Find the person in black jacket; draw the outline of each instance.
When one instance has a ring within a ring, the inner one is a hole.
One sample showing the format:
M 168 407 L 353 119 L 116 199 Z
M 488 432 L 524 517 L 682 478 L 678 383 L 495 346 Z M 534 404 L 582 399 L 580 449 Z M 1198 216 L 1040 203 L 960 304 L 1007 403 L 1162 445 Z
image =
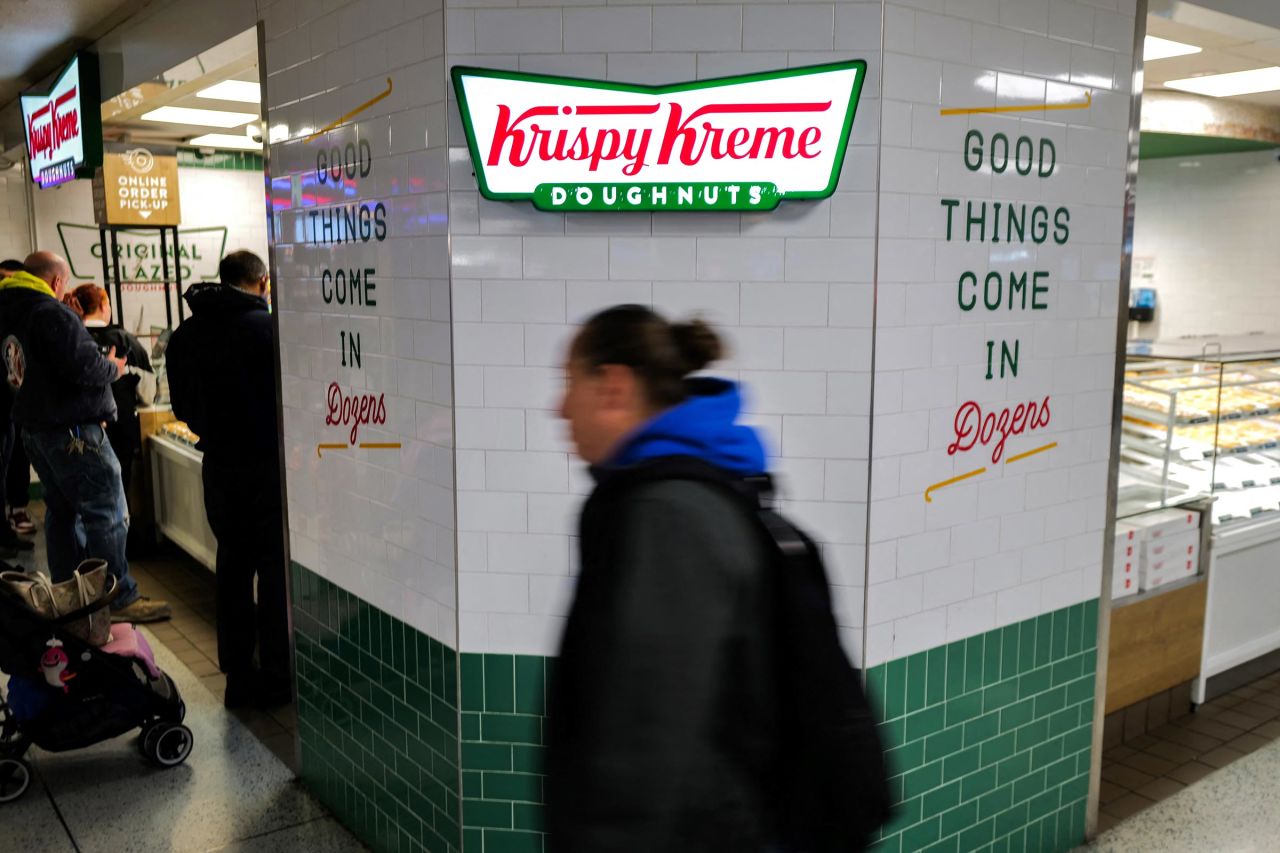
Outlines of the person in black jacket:
M 140 424 L 137 409 L 141 402 L 154 400 L 155 380 L 148 354 L 137 337 L 123 328 L 111 326 L 111 308 L 107 290 L 92 283 L 79 286 L 63 300 L 83 321 L 90 335 L 104 353 L 112 349 L 126 358 L 126 372 L 111 385 L 117 408 L 117 421 L 107 427 L 108 439 L 121 465 L 123 487 L 128 495 L 134 463 L 141 446 Z
M 34 550 L 34 543 L 18 536 L 19 530 L 4 521 L 9 516 L 4 512 L 8 495 L 7 484 L 10 465 L 28 467 L 25 454 L 19 451 L 20 437 L 12 422 L 11 415 L 13 399 L 8 383 L 0 383 L 0 482 L 0 557 L 15 557 L 21 551 Z M 0 262 L 0 281 L 25 269 L 20 261 L 9 259 Z
M 12 419 L 22 428 L 24 445 L 44 488 L 46 507 L 45 530 L 50 572 L 54 581 L 68 580 L 83 558 L 103 558 L 121 590 L 111 617 L 117 621 L 146 622 L 169 618 L 169 604 L 141 596 L 129 572 L 125 550 L 129 517 L 117 460 L 106 437 L 105 426 L 116 419 L 116 405 L 109 386 L 125 372 L 125 359 L 114 352 L 101 353 L 77 316 L 59 301 L 71 273 L 65 260 L 49 252 L 36 252 L 24 261 L 25 270 L 0 281 L 0 342 L 8 386 L 15 391 Z
M 216 568 L 219 666 L 228 677 L 224 703 L 228 707 L 285 705 L 291 698 L 284 531 L 279 458 L 280 439 L 275 371 L 274 329 L 266 298 L 269 291 L 268 271 L 262 260 L 249 251 L 228 254 L 219 265 L 220 283 L 194 286 L 185 297 L 192 313 L 173 333 L 165 355 L 173 411 L 199 438 L 197 448 L 203 452 L 204 496 L 208 520 L 218 542 Z M 253 596 L 257 576 L 257 605 Z
M 765 452 L 755 430 L 738 422 L 740 399 L 737 387 L 729 381 L 688 378 L 721 356 L 719 337 L 704 323 L 671 324 L 646 307 L 624 305 L 598 314 L 581 329 L 569 352 L 566 389 L 560 411 L 580 456 L 591 465 L 597 484 L 581 515 L 581 572 L 548 697 L 547 824 L 551 848 L 561 853 L 650 853 L 654 851 L 763 853 L 774 840 L 766 773 L 776 738 L 768 593 L 769 558 L 756 525 L 738 497 L 715 484 L 665 476 L 666 467 L 691 457 L 740 479 L 753 478 L 766 472 Z

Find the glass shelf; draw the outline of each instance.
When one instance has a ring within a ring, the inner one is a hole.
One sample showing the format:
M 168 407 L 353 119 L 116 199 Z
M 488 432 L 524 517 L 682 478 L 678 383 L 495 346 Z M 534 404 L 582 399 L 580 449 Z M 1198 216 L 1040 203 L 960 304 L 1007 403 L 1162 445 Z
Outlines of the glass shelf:
M 1209 514 L 1215 524 L 1232 523 L 1280 513 L 1280 338 L 1249 336 L 1237 339 L 1180 341 L 1131 345 L 1124 376 L 1117 516 L 1122 518 L 1211 497 L 1213 503 Z

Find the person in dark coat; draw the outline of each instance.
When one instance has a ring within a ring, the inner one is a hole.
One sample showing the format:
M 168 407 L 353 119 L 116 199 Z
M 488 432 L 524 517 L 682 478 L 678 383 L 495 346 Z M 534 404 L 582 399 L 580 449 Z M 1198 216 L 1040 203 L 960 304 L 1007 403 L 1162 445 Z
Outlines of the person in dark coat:
M 46 504 L 45 532 L 50 572 L 54 582 L 67 581 L 84 558 L 104 559 L 121 590 L 111 612 L 114 621 L 147 622 L 169 618 L 169 604 L 141 596 L 129 569 L 125 551 L 129 515 L 118 461 L 106 437 L 105 426 L 116 420 L 116 406 L 110 387 L 125 371 L 125 359 L 111 350 L 102 354 L 78 317 L 60 301 L 71 273 L 66 260 L 49 252 L 36 252 L 24 261 L 25 270 L 0 281 L 0 342 L 8 386 L 15 391 L 12 418 L 22 428 L 24 445 L 43 485 Z
M 219 666 L 228 677 L 224 703 L 228 707 L 285 705 L 291 698 L 284 528 L 279 455 L 280 432 L 276 383 L 274 327 L 267 300 L 269 282 L 266 264 L 252 252 L 240 251 L 227 255 L 219 265 L 220 283 L 195 285 L 185 296 L 191 315 L 173 333 L 165 354 L 172 410 L 198 437 L 197 449 L 203 452 L 204 497 L 209 524 L 217 540 L 216 581 Z
M 141 447 L 140 423 L 137 411 L 139 404 L 153 401 L 155 392 L 155 378 L 147 352 L 137 337 L 123 328 L 111 326 L 111 308 L 107 290 L 94 284 L 82 284 L 63 300 L 83 321 L 90 335 L 104 353 L 113 349 L 126 358 L 126 372 L 111 385 L 117 408 L 117 421 L 107 427 L 108 439 L 120 463 L 123 484 L 126 494 L 129 490 L 133 467 Z
M 11 419 L 13 397 L 7 382 L 0 384 L 0 481 L 7 484 L 10 465 L 26 470 L 29 466 L 24 453 L 19 451 L 21 438 Z M 14 558 L 19 552 L 34 550 L 34 543 L 19 536 L 19 532 L 30 533 L 33 529 L 20 531 L 10 522 L 5 522 L 10 516 L 5 512 L 8 495 L 7 487 L 0 487 L 0 557 Z M 19 260 L 0 260 L 0 281 L 26 269 Z
M 671 324 L 647 308 L 621 305 L 586 322 L 572 344 L 566 368 L 567 384 L 561 408 L 579 455 L 590 464 L 597 484 L 581 515 L 581 572 L 548 695 L 547 818 L 551 848 L 559 853 L 652 853 L 656 851 L 761 853 L 771 846 L 771 817 L 767 781 L 777 708 L 772 689 L 768 570 L 771 565 L 753 518 L 738 498 L 714 483 L 664 477 L 662 467 L 687 457 L 707 463 L 736 478 L 753 478 L 766 472 L 765 452 L 755 430 L 738 422 L 741 404 L 738 388 L 726 380 L 688 378 L 721 356 L 719 337 L 704 323 Z

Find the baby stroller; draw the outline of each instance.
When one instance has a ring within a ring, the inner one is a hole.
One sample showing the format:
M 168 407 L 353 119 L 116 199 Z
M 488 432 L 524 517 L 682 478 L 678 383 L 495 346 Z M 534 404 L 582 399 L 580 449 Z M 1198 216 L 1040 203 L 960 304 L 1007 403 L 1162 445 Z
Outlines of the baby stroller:
M 32 744 L 52 753 L 80 749 L 124 734 L 135 728 L 142 729 L 138 745 L 145 758 L 165 769 L 183 764 L 191 752 L 194 736 L 183 723 L 186 709 L 174 681 L 144 656 L 125 656 L 94 647 L 65 630 L 66 626 L 108 606 L 115 597 L 114 591 L 87 606 L 53 619 L 45 619 L 33 612 L 6 586 L 0 583 L 0 670 L 11 676 L 8 698 L 0 698 L 0 804 L 14 801 L 23 795 L 31 783 L 31 770 L 23 756 Z M 128 626 L 116 626 L 113 631 L 145 648 L 145 641 Z

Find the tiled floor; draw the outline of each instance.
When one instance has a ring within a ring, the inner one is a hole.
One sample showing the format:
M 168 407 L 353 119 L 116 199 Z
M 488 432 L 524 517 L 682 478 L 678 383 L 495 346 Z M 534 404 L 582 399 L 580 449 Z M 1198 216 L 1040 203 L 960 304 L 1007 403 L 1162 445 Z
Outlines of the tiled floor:
M 201 853 L 214 850 L 295 851 L 358 853 L 366 848 L 341 827 L 295 777 L 238 719 L 225 713 L 216 699 L 169 649 L 156 642 L 155 659 L 179 687 L 187 708 L 185 723 L 193 732 L 194 748 L 186 764 L 165 771 L 153 767 L 135 748 L 136 735 L 127 735 L 72 752 L 49 753 L 34 748 L 26 754 L 35 772 L 31 787 L 19 800 L 0 806 L 0 850 L 27 853 Z
M 74 752 L 50 754 L 34 749 L 29 754 L 36 772 L 31 789 L 19 801 L 2 806 L 0 849 L 39 853 L 137 850 L 141 853 L 224 850 L 273 852 L 299 850 L 350 853 L 366 850 L 297 781 L 295 750 L 296 715 L 290 707 L 267 714 L 252 711 L 229 714 L 221 707 L 225 681 L 217 671 L 214 614 L 214 576 L 176 548 L 162 550 L 150 559 L 133 559 L 130 565 L 144 594 L 171 601 L 173 620 L 148 626 L 158 662 L 179 686 L 188 709 L 186 723 L 194 731 L 196 746 L 187 764 L 169 771 L 157 771 L 138 756 L 130 735 Z M 32 538 L 37 548 L 10 561 L 32 569 L 47 567 L 42 533 Z
M 1096 839 L 1087 849 L 1100 853 L 1204 853 L 1208 851 L 1280 851 L 1280 778 L 1280 742 L 1273 742 L 1213 772 L 1206 778 L 1147 808 Z
M 1121 821 L 1179 792 L 1189 785 L 1280 738 L 1280 672 L 1272 672 L 1249 685 L 1240 687 L 1199 707 L 1198 711 L 1106 751 L 1103 762 L 1099 830 L 1106 831 Z
M 131 557 L 130 567 L 143 595 L 170 601 L 174 615 L 170 621 L 147 626 L 154 637 L 166 646 L 221 703 L 225 689 L 225 678 L 218 670 L 215 610 L 215 575 L 176 546 L 165 542 L 145 558 Z M 266 713 L 252 710 L 235 710 L 234 715 L 297 775 L 296 733 L 297 729 L 296 710 L 291 706 Z M 28 509 L 41 528 L 31 539 L 37 548 L 22 554 L 11 561 L 26 567 L 47 571 L 42 519 L 44 514 L 43 505 L 37 501 Z
M 131 568 L 144 595 L 168 600 L 173 608 L 173 619 L 150 626 L 151 632 L 175 654 L 220 702 L 225 690 L 225 677 L 218 671 L 214 592 L 214 575 L 206 568 L 173 547 L 158 558 L 131 561 Z M 236 710 L 235 714 L 271 751 L 296 773 L 298 769 L 296 750 L 297 717 L 293 706 L 268 711 Z

